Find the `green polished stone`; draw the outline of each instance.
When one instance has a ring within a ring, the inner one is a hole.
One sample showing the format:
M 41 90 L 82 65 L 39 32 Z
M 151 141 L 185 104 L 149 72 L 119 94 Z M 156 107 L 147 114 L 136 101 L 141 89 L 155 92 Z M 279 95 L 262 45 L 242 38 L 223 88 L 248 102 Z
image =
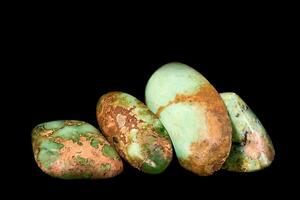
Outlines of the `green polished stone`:
M 248 172 L 257 171 L 262 169 L 270 165 L 274 159 L 275 153 L 271 140 L 263 126 L 257 117 L 252 111 L 246 103 L 236 94 L 231 92 L 229 93 L 221 93 L 221 96 L 226 105 L 232 124 L 233 129 L 232 136 L 232 148 L 229 156 L 225 163 L 224 162 L 223 168 L 230 171 L 243 172 Z
M 116 151 L 111 146 L 96 128 L 86 122 L 74 120 L 62 120 L 58 121 L 53 121 L 40 124 L 35 127 L 32 132 L 32 141 L 34 157 L 38 165 L 45 173 L 57 178 L 68 179 L 78 179 L 87 178 L 96 179 L 107 178 L 115 176 L 122 172 L 123 166 L 122 162 Z
M 111 92 L 102 96 L 99 100 L 97 106 L 97 117 L 99 125 L 110 143 L 114 146 L 121 156 L 123 158 L 134 167 L 146 173 L 153 174 L 157 174 L 164 171 L 172 160 L 172 145 L 168 133 L 158 118 L 141 101 L 129 94 L 121 92 Z
M 220 168 L 229 154 L 231 146 L 231 124 L 224 104 L 218 93 L 210 83 L 198 72 L 194 69 L 182 63 L 169 63 L 156 70 L 147 83 L 145 94 L 147 107 L 158 116 L 170 135 L 177 156 L 181 165 L 185 168 L 199 175 L 209 175 Z

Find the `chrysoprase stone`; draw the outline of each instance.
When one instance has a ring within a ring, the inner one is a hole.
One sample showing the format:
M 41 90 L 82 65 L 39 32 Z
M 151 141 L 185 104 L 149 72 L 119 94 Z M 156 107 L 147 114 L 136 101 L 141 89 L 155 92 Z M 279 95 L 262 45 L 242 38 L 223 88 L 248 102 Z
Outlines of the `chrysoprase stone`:
M 99 100 L 97 106 L 97 120 L 104 134 L 108 140 L 116 149 L 121 156 L 123 158 L 134 167 L 146 173 L 157 174 L 164 171 L 172 160 L 172 145 L 168 133 L 160 121 L 141 101 L 129 94 L 121 92 L 111 92 L 102 96 Z
M 54 177 L 65 179 L 99 179 L 112 177 L 117 175 L 123 171 L 123 165 L 121 159 L 113 147 L 112 147 L 95 127 L 83 121 L 69 120 L 63 120 L 59 121 L 53 121 L 40 124 L 35 127 L 32 132 L 32 141 L 34 157 L 38 165 L 45 173 Z
M 199 175 L 209 175 L 220 168 L 229 154 L 231 146 L 231 125 L 225 105 L 217 91 L 214 88 L 201 74 L 194 69 L 182 63 L 170 63 L 161 67 L 152 75 L 147 84 L 145 94 L 147 107 L 158 116 L 170 135 L 177 156 L 181 165 L 185 168 Z
M 232 136 L 232 148 L 229 156 L 225 163 L 224 162 L 223 168 L 230 171 L 243 172 L 250 172 L 259 170 L 264 168 L 270 165 L 274 159 L 275 153 L 271 140 L 260 121 L 247 105 L 237 94 L 233 93 L 221 93 L 221 96 L 225 103 L 231 120 L 233 129 Z

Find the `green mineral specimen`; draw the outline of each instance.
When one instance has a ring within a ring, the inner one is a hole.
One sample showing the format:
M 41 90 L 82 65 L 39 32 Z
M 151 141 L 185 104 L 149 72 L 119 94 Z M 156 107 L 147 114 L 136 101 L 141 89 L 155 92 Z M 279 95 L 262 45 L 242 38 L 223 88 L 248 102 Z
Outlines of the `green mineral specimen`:
M 122 172 L 123 166 L 122 162 L 116 151 L 111 146 L 96 128 L 86 122 L 74 120 L 62 120 L 58 121 L 55 121 L 43 123 L 35 127 L 32 132 L 32 141 L 34 157 L 38 165 L 45 173 L 57 178 L 68 179 L 96 179 L 107 178 L 115 176 Z
M 153 174 L 162 173 L 168 166 L 172 159 L 172 145 L 168 133 L 158 118 L 143 103 L 133 96 L 123 92 L 110 92 L 101 97 L 97 105 L 97 116 L 98 122 L 109 142 L 114 146 L 121 156 L 123 158 L 134 167 L 146 173 Z M 107 155 L 111 155 L 108 148 L 106 152 Z
M 273 160 L 275 155 L 275 151 L 270 138 L 267 133 L 263 126 L 255 114 L 251 110 L 245 102 L 236 94 L 231 92 L 229 93 L 221 93 L 221 96 L 226 105 L 232 124 L 233 129 L 232 136 L 232 148 L 229 156 L 225 163 L 224 162 L 223 168 L 230 171 L 243 172 L 248 172 L 257 171 L 262 169 L 270 165 Z
M 183 167 L 199 175 L 209 175 L 221 168 L 223 163 L 229 154 L 231 146 L 231 124 L 224 104 L 218 93 L 210 83 L 198 72 L 194 69 L 182 63 L 168 63 L 160 68 L 152 75 L 147 84 L 145 94 L 147 107 L 157 115 L 167 130 L 170 136 L 180 163 Z

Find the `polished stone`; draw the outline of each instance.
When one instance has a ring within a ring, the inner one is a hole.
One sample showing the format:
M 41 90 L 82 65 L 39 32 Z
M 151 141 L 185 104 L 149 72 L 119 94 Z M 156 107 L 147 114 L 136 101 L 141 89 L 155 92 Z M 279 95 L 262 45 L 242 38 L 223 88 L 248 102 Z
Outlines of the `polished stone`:
M 134 167 L 146 173 L 157 174 L 164 171 L 172 160 L 172 145 L 168 133 L 158 118 L 143 103 L 133 96 L 123 92 L 111 92 L 102 96 L 99 100 L 97 106 L 97 117 L 99 125 L 110 143 L 114 146 L 121 156 L 123 158 Z
M 168 63 L 160 68 L 152 75 L 147 84 L 145 94 L 147 107 L 158 116 L 170 135 L 177 156 L 181 165 L 185 168 L 199 175 L 210 175 L 214 172 L 220 169 L 229 154 L 231 146 L 231 125 L 226 108 L 219 94 L 209 82 L 198 72 L 194 69 L 182 63 Z
M 35 127 L 32 131 L 32 141 L 34 157 L 38 165 L 45 173 L 54 177 L 65 179 L 96 179 L 109 178 L 117 175 L 123 171 L 123 165 L 121 159 L 115 150 L 101 134 L 96 128 L 86 122 L 74 120 L 62 120 L 58 121 L 53 121 L 40 124 Z
M 263 126 L 257 117 L 252 111 L 249 107 L 238 95 L 234 93 L 229 92 L 227 93 L 221 93 L 221 96 L 225 103 L 231 120 L 233 129 L 232 136 L 232 148 L 230 154 L 223 167 L 225 169 L 230 171 L 243 172 L 248 172 L 257 171 L 262 169 L 270 165 L 273 160 L 275 155 L 275 151 L 271 140 Z

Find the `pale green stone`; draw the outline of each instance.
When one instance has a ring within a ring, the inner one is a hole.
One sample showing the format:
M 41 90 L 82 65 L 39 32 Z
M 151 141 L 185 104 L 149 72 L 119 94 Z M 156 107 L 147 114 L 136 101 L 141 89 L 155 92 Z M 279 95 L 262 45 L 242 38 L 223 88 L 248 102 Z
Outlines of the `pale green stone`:
M 169 133 L 175 149 L 177 157 L 185 159 L 190 155 L 190 145 L 197 140 L 202 136 L 198 133 L 203 131 L 206 127 L 204 122 L 205 120 L 205 114 L 203 110 L 194 109 L 198 105 L 193 105 L 189 103 L 180 103 L 167 106 L 167 104 L 175 98 L 177 94 L 192 95 L 204 84 L 209 83 L 202 75 L 192 68 L 184 64 L 175 62 L 173 63 L 168 63 L 160 68 L 152 75 L 147 84 L 145 93 L 146 103 L 152 112 L 156 113 L 160 107 L 168 106 L 160 114 L 160 118 Z M 187 134 L 181 134 L 183 133 L 189 133 Z
M 274 159 L 275 153 L 271 140 L 263 126 L 257 117 L 248 106 L 236 93 L 221 93 L 221 97 L 226 105 L 232 124 L 233 129 L 232 136 L 232 143 L 233 141 L 232 149 L 228 158 L 224 164 L 223 168 L 229 170 L 229 171 L 246 172 L 256 171 L 264 168 L 270 165 Z
M 131 143 L 128 147 L 128 148 L 127 152 L 130 157 L 134 159 L 137 158 L 143 160 L 145 159 L 144 155 L 141 152 L 141 146 L 137 143 Z
M 146 103 L 152 112 L 156 113 L 159 107 L 167 105 L 169 101 L 175 98 L 176 94 L 182 94 L 191 95 L 196 92 L 197 92 L 199 88 L 203 85 L 207 84 L 208 82 L 203 76 L 194 69 L 184 64 L 175 62 L 173 63 L 169 63 L 163 66 L 152 75 L 147 84 L 146 89 L 145 98 L 146 96 Z
M 158 116 L 170 135 L 175 151 L 181 165 L 185 168 L 199 175 L 209 175 L 221 168 L 222 164 L 227 157 L 230 151 L 231 141 L 231 124 L 224 104 L 220 96 L 210 83 L 198 72 L 194 69 L 184 64 L 175 62 L 164 65 L 153 73 L 147 84 L 145 93 L 146 103 L 150 110 Z
M 187 159 L 191 153 L 190 150 L 190 145 L 194 142 L 205 138 L 207 131 L 205 115 L 205 111 L 201 108 L 197 108 L 197 105 L 193 104 L 181 103 L 177 103 L 166 107 L 164 111 L 160 115 L 160 120 L 164 123 L 166 128 L 170 134 L 171 139 L 175 148 L 177 157 L 181 159 Z M 182 134 L 186 132 L 188 134 Z
M 46 130 L 47 129 L 58 129 L 64 126 L 64 120 L 56 120 L 58 121 L 53 121 L 46 123 L 43 124 Z

